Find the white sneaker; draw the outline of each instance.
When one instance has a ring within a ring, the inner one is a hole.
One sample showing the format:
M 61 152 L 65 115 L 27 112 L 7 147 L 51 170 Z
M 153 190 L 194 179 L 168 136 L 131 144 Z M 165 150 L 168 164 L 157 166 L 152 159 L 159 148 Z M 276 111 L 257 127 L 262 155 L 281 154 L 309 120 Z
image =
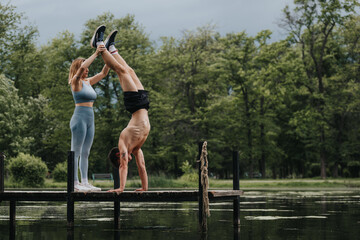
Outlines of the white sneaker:
M 96 187 L 92 185 L 89 183 L 82 183 L 83 186 L 87 188 L 91 189 L 91 191 L 101 191 L 101 188 Z
M 81 183 L 78 183 L 74 184 L 74 191 L 77 192 L 90 192 L 91 190 L 91 188 L 84 186 L 85 185 Z

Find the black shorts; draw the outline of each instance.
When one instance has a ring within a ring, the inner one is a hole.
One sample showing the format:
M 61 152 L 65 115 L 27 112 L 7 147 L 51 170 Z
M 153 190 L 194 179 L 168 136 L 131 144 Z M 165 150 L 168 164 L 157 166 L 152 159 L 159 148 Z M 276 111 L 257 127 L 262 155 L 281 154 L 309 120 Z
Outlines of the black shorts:
M 138 110 L 140 109 L 144 109 L 148 110 L 150 108 L 149 104 L 150 104 L 148 96 L 148 91 L 144 90 L 138 90 L 138 92 L 131 92 L 133 91 L 124 92 L 124 103 L 126 110 L 130 112 L 132 114 Z

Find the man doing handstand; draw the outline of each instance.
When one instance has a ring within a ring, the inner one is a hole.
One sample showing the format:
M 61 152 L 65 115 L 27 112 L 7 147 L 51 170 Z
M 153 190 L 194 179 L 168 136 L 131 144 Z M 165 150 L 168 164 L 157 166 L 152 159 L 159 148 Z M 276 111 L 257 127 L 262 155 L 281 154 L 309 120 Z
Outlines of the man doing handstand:
M 131 68 L 119 54 L 114 45 L 114 41 L 117 31 L 112 31 L 103 43 L 103 37 L 105 29 L 105 26 L 101 26 L 96 31 L 91 41 L 91 46 L 95 48 L 100 45 L 107 49 L 102 52 L 102 57 L 107 66 L 108 66 L 117 73 L 124 95 L 124 103 L 126 110 L 132 114 L 131 118 L 126 128 L 120 134 L 118 145 L 118 150 L 114 149 L 110 152 L 109 157 L 114 167 L 119 168 L 120 184 L 120 188 L 108 191 L 120 193 L 124 191 L 128 172 L 128 162 L 132 159 L 131 154 L 135 157 L 142 186 L 142 188 L 135 191 L 148 191 L 148 180 L 143 153 L 141 149 L 149 134 L 150 126 L 148 115 L 149 104 L 148 93 L 144 88 L 133 69 Z

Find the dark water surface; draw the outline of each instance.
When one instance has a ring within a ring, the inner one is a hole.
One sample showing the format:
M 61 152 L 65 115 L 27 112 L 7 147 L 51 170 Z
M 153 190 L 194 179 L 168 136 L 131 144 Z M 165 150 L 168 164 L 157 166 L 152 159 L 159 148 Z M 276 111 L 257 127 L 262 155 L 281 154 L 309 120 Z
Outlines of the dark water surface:
M 234 229 L 232 221 L 233 213 L 232 202 L 214 203 L 210 204 L 211 216 L 208 221 L 209 230 L 207 235 L 200 234 L 198 230 L 198 206 L 196 202 L 174 203 L 121 203 L 121 230 L 113 230 L 113 203 L 101 202 L 75 202 L 75 226 L 73 231 L 68 231 L 66 224 L 66 203 L 46 202 L 17 202 L 16 211 L 16 232 L 15 239 L 27 240 L 94 239 L 98 240 L 109 239 L 155 239 L 159 240 L 184 239 L 239 239 L 243 240 L 264 239 L 360 239 L 360 191 L 245 191 L 245 195 L 241 199 L 240 208 L 241 230 Z M 0 239 L 9 239 L 9 202 L 0 202 Z
M 66 223 L 66 203 L 42 202 L 18 202 L 16 208 L 16 234 L 15 239 L 33 240 L 48 239 L 54 240 L 67 239 L 84 239 L 88 240 L 119 239 L 155 239 L 159 240 L 166 239 L 182 240 L 189 239 L 239 239 L 239 233 L 234 231 L 232 220 L 233 212 L 232 207 L 232 202 L 218 203 L 211 204 L 211 216 L 208 221 L 209 230 L 207 236 L 201 235 L 198 230 L 198 202 L 172 203 L 121 203 L 121 210 L 120 214 L 121 222 L 121 230 L 113 230 L 113 203 L 103 202 L 79 202 L 75 203 L 75 225 L 73 231 L 68 231 Z M 2 202 L 0 205 L 0 239 L 10 239 L 9 232 L 9 202 Z
M 241 240 L 263 239 L 287 239 L 326 240 L 337 239 L 342 240 L 349 239 L 360 240 L 360 191 L 260 191 L 247 191 L 245 196 L 241 198 L 240 209 L 241 222 L 240 237 Z

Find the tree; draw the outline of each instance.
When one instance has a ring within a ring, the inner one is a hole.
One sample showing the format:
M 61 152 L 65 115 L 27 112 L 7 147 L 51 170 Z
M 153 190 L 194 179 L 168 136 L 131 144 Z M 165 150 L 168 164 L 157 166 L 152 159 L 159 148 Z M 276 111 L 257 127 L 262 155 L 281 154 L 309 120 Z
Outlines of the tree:
M 39 76 L 38 80 L 42 88 L 42 93 L 49 102 L 48 107 L 45 108 L 45 119 L 47 120 L 46 125 L 44 125 L 41 151 L 38 153 L 45 162 L 51 171 L 55 168 L 56 164 L 64 161 L 66 157 L 66 153 L 70 150 L 71 134 L 69 124 L 74 107 L 70 86 L 68 84 L 68 73 L 71 62 L 77 57 L 77 46 L 73 34 L 65 31 L 52 40 L 49 44 L 42 47 L 41 54 L 46 61 Z
M 283 26 L 291 35 L 292 41 L 300 47 L 301 51 L 302 64 L 303 64 L 307 79 L 304 79 L 304 85 L 308 91 L 312 109 L 309 109 L 309 114 L 313 109 L 316 112 L 309 117 L 315 118 L 312 122 L 316 124 L 317 139 L 313 139 L 314 143 L 318 142 L 317 146 L 319 150 L 321 169 L 321 177 L 325 179 L 326 175 L 327 151 L 326 130 L 329 126 L 327 123 L 325 113 L 325 103 L 327 95 L 327 80 L 331 71 L 331 65 L 328 64 L 328 59 L 332 57 L 333 51 L 329 44 L 334 30 L 337 25 L 343 25 L 346 19 L 350 17 L 351 13 L 355 13 L 355 7 L 359 5 L 356 0 L 295 0 L 294 2 L 297 7 L 291 12 L 288 6 L 284 10 L 284 18 Z
M 38 80 L 38 75 L 43 65 L 43 60 L 36 47 L 35 42 L 38 35 L 38 31 L 37 28 L 29 24 L 23 27 L 19 26 L 24 18 L 23 15 L 15 12 L 15 7 L 8 5 L 0 5 L 1 28 L 0 31 L 0 73 L 2 72 L 8 78 L 14 81 L 15 86 L 19 91 L 19 95 L 26 98 L 29 97 L 37 97 L 41 90 Z
M 229 94 L 233 95 L 233 110 L 237 113 L 232 125 L 233 133 L 240 137 L 234 139 L 230 145 L 234 149 L 239 149 L 243 153 L 241 157 L 249 167 L 249 173 L 251 178 L 255 169 L 254 156 L 254 131 L 255 107 L 257 99 L 256 91 L 256 87 L 254 84 L 253 76 L 257 70 L 255 65 L 254 58 L 257 54 L 258 48 L 255 43 L 255 39 L 246 35 L 245 33 L 238 33 L 236 34 L 228 34 L 222 41 L 223 47 L 222 58 L 217 65 L 220 72 L 219 78 L 226 82 L 229 90 Z
M 334 39 L 332 43 L 332 47 L 335 53 L 332 68 L 333 72 L 335 72 L 331 78 L 331 85 L 329 85 L 329 98 L 327 102 L 327 119 L 330 119 L 329 123 L 331 127 L 329 132 L 333 147 L 328 150 L 331 151 L 331 171 L 334 177 L 338 177 L 339 172 L 342 176 L 342 171 L 347 165 L 353 161 L 359 161 L 359 156 L 358 152 L 359 146 L 359 141 L 358 136 L 353 132 L 358 132 L 359 126 L 358 122 L 359 116 L 359 109 L 360 103 L 358 98 L 360 74 L 359 68 L 360 52 L 360 20 L 359 16 L 355 16 L 348 19 L 341 28 L 337 28 L 334 32 Z
M 156 94 L 156 101 L 152 101 L 152 107 L 157 110 L 149 117 L 153 127 L 150 135 L 157 136 L 153 143 L 159 146 L 156 153 L 164 171 L 171 172 L 176 175 L 181 175 L 180 167 L 183 162 L 187 160 L 192 163 L 195 163 L 197 151 L 196 147 L 198 142 L 208 138 L 210 133 L 210 129 L 204 121 L 205 116 L 204 111 L 209 103 L 213 93 L 220 90 L 208 71 L 209 66 L 213 63 L 215 59 L 217 34 L 214 31 L 212 26 L 206 26 L 195 31 L 189 31 L 185 32 L 182 38 L 177 41 L 172 38 L 163 38 L 163 43 L 157 54 L 154 58 L 154 62 L 158 67 L 154 73 L 154 81 L 151 85 L 152 93 Z
M 0 132 L 1 136 L 0 143 L 0 149 L 5 152 L 6 155 L 11 156 L 17 156 L 18 152 L 27 153 L 32 153 L 38 146 L 39 138 L 41 138 L 41 130 L 35 125 L 40 122 L 36 122 L 42 114 L 42 110 L 43 106 L 46 106 L 46 101 L 42 96 L 38 99 L 29 98 L 26 101 L 18 95 L 18 90 L 15 88 L 12 80 L 8 79 L 3 75 L 0 75 Z
M 255 91 L 257 96 L 256 113 L 255 121 L 257 126 L 255 129 L 258 137 L 256 139 L 256 158 L 259 159 L 259 171 L 264 179 L 266 176 L 266 162 L 273 167 L 277 162 L 284 157 L 284 153 L 278 143 L 278 139 L 281 132 L 281 125 L 278 120 L 277 115 L 284 107 L 284 102 L 285 94 L 289 94 L 291 89 L 287 87 L 287 82 L 286 73 L 293 71 L 289 67 L 292 61 L 289 61 L 288 55 L 290 50 L 290 47 L 287 41 L 281 41 L 270 44 L 266 41 L 271 38 L 271 31 L 263 31 L 258 33 L 255 39 L 259 49 L 257 54 L 254 59 L 256 70 L 252 78 L 256 87 Z
M 21 22 L 22 14 L 19 14 L 15 12 L 15 7 L 9 4 L 10 3 L 6 4 L 0 3 L 0 73 L 3 73 L 4 69 L 4 67 L 8 64 L 7 57 L 9 54 L 9 46 L 12 41 L 16 38 L 17 30 L 18 32 L 19 25 Z

